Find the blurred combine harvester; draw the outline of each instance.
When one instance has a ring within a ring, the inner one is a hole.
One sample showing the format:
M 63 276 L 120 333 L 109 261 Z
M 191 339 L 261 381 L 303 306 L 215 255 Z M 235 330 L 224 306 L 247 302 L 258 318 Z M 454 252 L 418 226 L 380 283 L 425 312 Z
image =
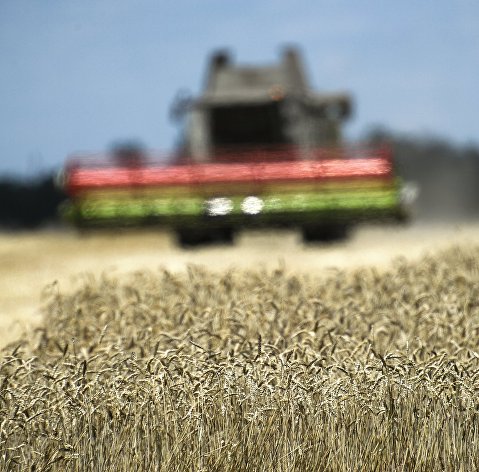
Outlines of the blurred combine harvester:
M 362 219 L 403 219 L 408 212 L 402 197 L 402 185 L 393 172 L 390 150 L 384 147 L 374 149 L 342 145 L 341 140 L 341 125 L 351 112 L 351 99 L 346 95 L 325 95 L 314 93 L 309 86 L 298 51 L 287 48 L 279 65 L 264 67 L 238 66 L 232 63 L 227 53 L 220 52 L 212 56 L 204 92 L 197 100 L 179 102 L 176 111 L 183 110 L 187 117 L 182 148 L 172 156 L 153 155 L 134 145 L 115 149 L 109 155 L 73 157 L 68 161 L 64 174 L 65 187 L 70 199 L 64 214 L 77 225 L 136 225 L 154 223 L 173 228 L 182 244 L 193 244 L 210 240 L 231 240 L 236 229 L 248 226 L 289 226 L 301 228 L 304 240 L 324 240 L 344 236 L 348 228 Z

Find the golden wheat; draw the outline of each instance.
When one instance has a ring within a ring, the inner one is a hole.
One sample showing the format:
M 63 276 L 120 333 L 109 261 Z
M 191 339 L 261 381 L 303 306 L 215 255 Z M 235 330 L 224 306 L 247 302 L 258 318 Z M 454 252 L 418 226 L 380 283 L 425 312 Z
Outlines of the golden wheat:
M 412 264 L 400 259 L 385 273 L 370 269 L 329 273 L 321 277 L 289 273 L 283 268 L 273 271 L 231 271 L 215 274 L 202 267 L 189 267 L 185 273 L 141 272 L 119 279 L 106 275 L 88 278 L 76 292 L 65 296 L 52 286 L 45 304 L 45 323 L 30 336 L 4 349 L 0 367 L 0 469 L 7 471 L 185 471 L 286 471 L 429 470 L 468 471 L 479 469 L 479 247 L 455 248 Z

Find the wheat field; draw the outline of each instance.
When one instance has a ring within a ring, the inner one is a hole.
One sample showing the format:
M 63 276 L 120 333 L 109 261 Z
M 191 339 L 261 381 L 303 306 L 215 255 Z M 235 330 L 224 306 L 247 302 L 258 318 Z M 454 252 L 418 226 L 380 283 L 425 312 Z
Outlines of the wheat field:
M 42 322 L 21 339 L 4 347 L 0 364 L 0 470 L 11 471 L 352 471 L 468 471 L 479 470 L 479 246 L 462 244 L 412 261 L 400 258 L 383 270 L 373 267 L 330 270 L 320 273 L 290 271 L 288 267 L 214 270 L 192 264 L 182 272 L 164 269 L 144 270 L 125 275 L 85 275 L 76 290 L 64 293 L 55 282 L 44 291 Z
M 253 231 L 240 233 L 233 246 L 206 246 L 191 250 L 184 250 L 176 246 L 171 234 L 155 229 L 147 231 L 123 230 L 97 231 L 89 233 L 79 234 L 74 231 L 58 231 L 48 230 L 29 233 L 0 233 L 0 348 L 20 337 L 22 333 L 41 323 L 41 313 L 39 309 L 40 296 L 45 286 L 57 280 L 61 292 L 67 292 L 76 288 L 79 274 L 91 273 L 99 275 L 103 272 L 121 274 L 141 269 L 157 270 L 160 266 L 176 272 L 183 271 L 188 264 L 205 266 L 213 270 L 224 271 L 236 268 L 246 270 L 252 267 L 272 269 L 283 263 L 292 272 L 320 274 L 339 268 L 348 270 L 360 267 L 375 267 L 381 270 L 388 267 L 396 257 L 403 256 L 412 261 L 417 259 L 427 252 L 442 249 L 452 245 L 470 244 L 479 241 L 479 222 L 455 223 L 416 224 L 409 226 L 359 226 L 348 239 L 334 244 L 305 246 L 301 244 L 299 234 L 292 231 Z

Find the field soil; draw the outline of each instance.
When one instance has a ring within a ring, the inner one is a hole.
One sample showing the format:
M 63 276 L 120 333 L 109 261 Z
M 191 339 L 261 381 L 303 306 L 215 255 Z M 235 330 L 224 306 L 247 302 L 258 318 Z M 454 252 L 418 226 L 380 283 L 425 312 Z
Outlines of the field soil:
M 235 268 L 247 268 L 252 269 L 286 267 L 288 272 L 310 273 L 318 275 L 336 270 L 372 266 L 382 269 L 387 268 L 394 259 L 401 257 L 413 260 L 431 252 L 457 244 L 461 245 L 479 242 L 479 223 L 467 223 L 447 224 L 417 224 L 406 227 L 365 226 L 357 229 L 348 240 L 331 244 L 305 245 L 301 243 L 299 234 L 292 231 L 271 231 L 245 232 L 238 235 L 233 246 L 221 245 L 187 249 L 178 248 L 172 235 L 166 232 L 125 230 L 121 231 L 99 231 L 80 234 L 74 231 L 46 231 L 30 233 L 0 233 L 0 347 L 15 341 L 25 331 L 34 328 L 41 320 L 42 294 L 53 290 L 65 293 L 76 287 L 87 277 L 110 273 L 120 274 L 145 269 L 155 270 L 161 267 L 174 271 L 182 271 L 191 264 L 204 266 L 213 271 Z

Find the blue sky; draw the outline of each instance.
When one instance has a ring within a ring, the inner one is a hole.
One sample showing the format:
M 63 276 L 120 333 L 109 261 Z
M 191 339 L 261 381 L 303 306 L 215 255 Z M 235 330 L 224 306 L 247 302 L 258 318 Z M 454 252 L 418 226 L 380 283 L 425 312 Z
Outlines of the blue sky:
M 295 44 L 301 47 L 314 87 L 320 91 L 350 91 L 355 99 L 355 115 L 346 128 L 349 137 L 354 140 L 378 124 L 401 133 L 442 136 L 459 145 L 479 144 L 479 81 L 479 3 L 475 0 L 318 0 L 314 1 L 253 0 L 0 0 L 0 174 L 30 175 L 59 167 L 68 154 L 78 151 L 104 151 L 116 140 L 138 139 L 152 149 L 172 150 L 179 128 L 168 119 L 169 108 L 177 91 L 182 87 L 197 95 L 201 89 L 207 57 L 214 48 L 229 47 L 239 63 L 276 62 L 282 44 Z

